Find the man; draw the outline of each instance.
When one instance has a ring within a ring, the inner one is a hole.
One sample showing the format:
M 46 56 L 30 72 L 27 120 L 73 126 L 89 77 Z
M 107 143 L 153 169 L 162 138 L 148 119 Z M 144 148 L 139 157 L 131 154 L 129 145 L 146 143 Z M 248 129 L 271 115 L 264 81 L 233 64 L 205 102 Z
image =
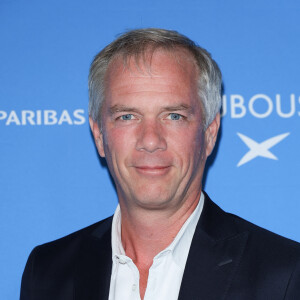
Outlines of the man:
M 96 146 L 101 157 L 105 157 L 116 186 L 119 202 L 114 216 L 56 241 L 35 248 L 29 258 L 23 275 L 21 295 L 21 300 L 46 299 L 114 299 L 165 299 L 169 300 L 220 299 L 300 299 L 300 248 L 297 243 L 278 236 L 237 217 L 226 213 L 216 206 L 202 190 L 202 178 L 206 160 L 214 148 L 220 123 L 221 83 L 221 74 L 217 65 L 206 51 L 176 32 L 158 29 L 144 29 L 127 32 L 109 45 L 96 56 L 91 67 L 89 80 L 90 98 L 90 123 Z

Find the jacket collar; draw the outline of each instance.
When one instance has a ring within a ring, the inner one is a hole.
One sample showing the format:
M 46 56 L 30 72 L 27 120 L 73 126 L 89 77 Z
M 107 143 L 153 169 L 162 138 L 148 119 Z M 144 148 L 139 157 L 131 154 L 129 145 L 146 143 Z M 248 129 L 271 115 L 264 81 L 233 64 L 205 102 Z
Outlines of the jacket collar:
M 238 231 L 233 219 L 212 202 L 206 193 L 205 198 L 204 208 L 196 229 L 191 246 L 184 273 L 181 286 L 178 300 L 199 299 L 225 299 L 234 275 L 242 256 L 248 236 L 248 232 L 238 232 Z
M 101 222 L 93 232 L 85 237 L 81 244 L 80 253 L 78 259 L 78 266 L 76 272 L 74 298 L 76 300 L 101 300 L 108 299 L 109 295 L 110 280 L 112 267 L 111 233 L 112 216 L 111 217 Z

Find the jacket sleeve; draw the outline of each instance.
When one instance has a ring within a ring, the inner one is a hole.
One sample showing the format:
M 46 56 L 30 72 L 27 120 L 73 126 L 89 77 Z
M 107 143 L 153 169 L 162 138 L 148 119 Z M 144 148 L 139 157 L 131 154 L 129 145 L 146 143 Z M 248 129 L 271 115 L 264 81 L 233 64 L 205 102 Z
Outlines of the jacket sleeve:
M 287 300 L 293 300 L 300 299 L 300 261 L 299 259 L 292 274 L 287 288 L 286 295 L 284 299 Z
M 34 260 L 36 248 L 34 249 L 33 249 L 29 256 L 22 276 L 21 288 L 20 295 L 20 300 L 33 300 L 33 272 Z

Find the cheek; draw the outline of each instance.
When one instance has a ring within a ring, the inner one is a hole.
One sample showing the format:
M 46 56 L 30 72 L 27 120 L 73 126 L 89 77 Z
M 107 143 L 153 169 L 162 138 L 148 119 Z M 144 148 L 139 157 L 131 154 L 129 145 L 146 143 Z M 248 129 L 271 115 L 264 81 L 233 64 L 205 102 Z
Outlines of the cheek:
M 104 136 L 104 144 L 106 155 L 110 156 L 112 160 L 118 160 L 125 156 L 128 151 L 132 148 L 132 145 L 133 141 L 132 136 L 128 130 L 123 130 L 119 128 L 112 128 L 114 129 L 106 130 L 106 134 Z
M 201 132 L 197 134 L 194 140 L 194 147 L 196 152 L 199 153 L 203 153 L 205 152 L 206 144 L 205 140 L 205 136 L 203 132 Z
M 177 132 L 176 135 L 172 136 L 173 143 L 177 145 L 177 147 L 181 149 L 181 152 L 198 153 L 202 152 L 203 147 L 205 142 L 204 139 L 204 135 L 201 131 L 196 128 L 190 128 L 187 130 L 182 130 L 181 132 Z
M 184 173 L 191 169 L 198 168 L 199 164 L 204 158 L 204 143 L 205 143 L 204 139 L 204 135 L 196 129 L 191 128 L 187 131 L 177 132 L 177 134 L 171 137 L 168 142 L 168 146 L 169 152 L 174 154 L 175 163 Z

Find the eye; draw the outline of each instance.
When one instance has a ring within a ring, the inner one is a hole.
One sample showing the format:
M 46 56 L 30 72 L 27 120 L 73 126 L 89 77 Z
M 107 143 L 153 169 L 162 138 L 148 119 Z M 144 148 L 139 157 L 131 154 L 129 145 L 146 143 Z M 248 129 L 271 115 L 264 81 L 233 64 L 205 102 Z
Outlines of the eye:
M 169 119 L 174 120 L 180 120 L 184 117 L 183 116 L 177 113 L 170 113 L 168 117 Z
M 126 114 L 119 117 L 119 118 L 124 121 L 126 121 L 134 119 L 134 116 L 131 114 Z

